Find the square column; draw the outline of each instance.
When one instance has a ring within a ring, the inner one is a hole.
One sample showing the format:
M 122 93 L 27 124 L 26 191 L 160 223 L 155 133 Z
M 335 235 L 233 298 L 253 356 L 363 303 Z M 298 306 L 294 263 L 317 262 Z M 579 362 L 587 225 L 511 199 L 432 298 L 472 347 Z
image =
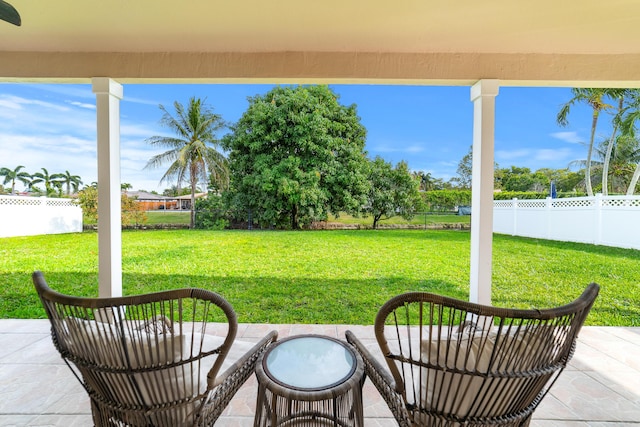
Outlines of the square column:
M 99 280 L 99 297 L 113 297 L 122 295 L 122 246 L 121 213 L 120 162 L 120 116 L 119 103 L 123 96 L 123 89 L 122 85 L 109 78 L 100 77 L 92 79 L 92 89 L 96 96 L 97 118 L 98 204 Z
M 487 305 L 491 304 L 492 258 L 494 167 L 495 98 L 498 93 L 499 85 L 497 80 L 493 79 L 479 81 L 471 87 L 471 100 L 474 105 L 473 141 L 472 156 L 472 203 L 471 226 L 470 289 L 470 301 Z

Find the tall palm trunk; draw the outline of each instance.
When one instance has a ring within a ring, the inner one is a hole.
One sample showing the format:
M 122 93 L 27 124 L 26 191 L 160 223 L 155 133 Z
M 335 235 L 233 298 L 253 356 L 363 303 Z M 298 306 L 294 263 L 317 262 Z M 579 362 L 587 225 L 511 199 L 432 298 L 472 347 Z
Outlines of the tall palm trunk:
M 190 216 L 190 229 L 195 229 L 195 196 L 197 181 L 197 166 L 193 161 L 191 165 L 190 182 L 191 193 Z
M 635 170 L 630 183 L 627 189 L 626 195 L 633 195 L 635 190 L 635 188 L 640 177 L 640 164 L 639 162 L 636 166 Z
M 585 183 L 588 196 L 592 197 L 594 195 L 593 192 L 591 180 L 591 167 L 593 148 L 594 144 L 595 136 L 599 114 L 599 110 L 594 109 L 593 114 L 591 132 L 590 141 L 587 154 L 585 173 Z
M 612 133 L 608 144 L 603 166 L 602 179 L 602 195 L 608 195 L 608 174 L 610 161 L 611 157 L 618 128 L 618 122 L 614 120 L 614 125 Z M 618 107 L 618 114 L 620 114 L 623 108 L 623 104 L 624 98 L 620 96 Z

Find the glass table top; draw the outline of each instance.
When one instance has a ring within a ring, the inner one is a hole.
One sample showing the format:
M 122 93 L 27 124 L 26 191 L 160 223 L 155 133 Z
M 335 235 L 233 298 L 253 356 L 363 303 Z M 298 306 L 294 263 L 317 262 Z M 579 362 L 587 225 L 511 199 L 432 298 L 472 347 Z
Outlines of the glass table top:
M 272 348 L 265 356 L 263 363 L 266 374 L 279 383 L 301 389 L 317 389 L 324 388 L 341 383 L 349 378 L 355 370 L 356 361 L 352 351 L 339 341 L 319 336 L 301 336 L 282 341 Z

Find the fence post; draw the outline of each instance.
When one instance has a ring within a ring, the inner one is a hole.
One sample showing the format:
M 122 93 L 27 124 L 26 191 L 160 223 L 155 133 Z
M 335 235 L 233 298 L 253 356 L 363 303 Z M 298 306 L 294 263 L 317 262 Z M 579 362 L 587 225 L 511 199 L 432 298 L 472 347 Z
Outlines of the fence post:
M 596 193 L 594 200 L 594 205 L 595 213 L 594 211 L 595 223 L 595 229 L 594 244 L 599 245 L 602 241 L 602 202 L 603 198 L 602 193 Z
M 48 230 L 47 228 L 46 222 L 49 217 L 47 203 L 48 196 L 40 196 L 39 201 L 39 210 L 40 212 L 38 216 L 37 224 L 35 228 L 38 231 L 34 234 L 47 234 Z
M 517 235 L 517 217 L 518 211 L 517 213 L 518 203 L 518 199 L 513 197 L 512 202 L 512 208 L 513 214 L 512 212 L 513 218 L 512 231 L 512 235 L 515 236 Z
M 545 199 L 545 212 L 547 216 L 546 220 L 547 224 L 546 230 L 546 239 L 551 239 L 551 218 L 552 214 L 551 211 L 552 203 L 552 199 L 550 196 Z

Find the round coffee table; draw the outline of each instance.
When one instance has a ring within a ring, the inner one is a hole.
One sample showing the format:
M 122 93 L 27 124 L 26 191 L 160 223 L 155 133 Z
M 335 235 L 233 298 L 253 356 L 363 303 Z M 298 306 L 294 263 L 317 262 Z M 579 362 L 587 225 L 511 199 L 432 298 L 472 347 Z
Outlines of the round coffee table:
M 346 343 L 336 339 L 319 335 L 300 335 L 284 339 L 275 343 L 258 359 L 256 366 L 256 376 L 258 380 L 258 394 L 254 427 L 299 426 L 344 426 L 363 427 L 362 388 L 364 377 L 364 367 L 361 357 Z

